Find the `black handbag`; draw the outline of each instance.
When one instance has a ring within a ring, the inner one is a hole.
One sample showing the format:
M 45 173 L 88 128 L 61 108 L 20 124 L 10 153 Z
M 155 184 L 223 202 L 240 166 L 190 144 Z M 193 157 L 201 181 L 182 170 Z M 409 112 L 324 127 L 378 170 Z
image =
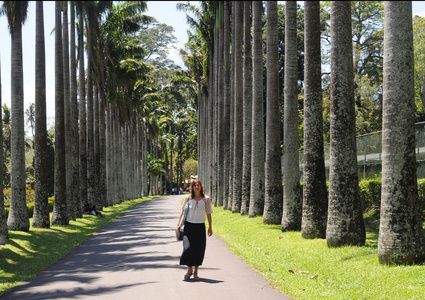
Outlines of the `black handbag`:
M 179 241 L 183 240 L 183 231 L 180 229 L 181 230 L 177 229 L 176 230 L 176 237 L 177 241 Z

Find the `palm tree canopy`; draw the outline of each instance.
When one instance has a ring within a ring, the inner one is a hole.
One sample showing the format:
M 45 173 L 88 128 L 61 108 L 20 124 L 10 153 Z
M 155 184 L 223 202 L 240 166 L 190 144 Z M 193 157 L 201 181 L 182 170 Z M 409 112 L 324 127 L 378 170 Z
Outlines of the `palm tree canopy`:
M 8 27 L 11 35 L 13 34 L 17 28 L 19 28 L 25 23 L 27 16 L 28 9 L 29 3 L 28 1 L 4 1 L 0 9 L 0 14 L 6 16 L 8 20 Z

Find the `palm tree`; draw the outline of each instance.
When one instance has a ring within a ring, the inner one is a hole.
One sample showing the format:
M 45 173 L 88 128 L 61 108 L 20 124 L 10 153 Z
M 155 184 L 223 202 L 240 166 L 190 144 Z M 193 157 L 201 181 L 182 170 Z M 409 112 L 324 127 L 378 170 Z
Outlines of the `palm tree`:
M 72 180 L 73 176 L 72 155 L 72 132 L 71 119 L 72 115 L 70 101 L 70 79 L 69 56 L 69 42 L 68 19 L 68 1 L 63 1 L 63 18 L 62 27 L 63 59 L 63 67 L 64 89 L 64 107 L 65 129 L 65 150 L 66 172 L 66 196 L 68 208 L 68 218 L 71 220 L 75 220 L 74 205 L 72 195 Z
M 30 125 L 31 131 L 34 137 L 35 119 L 35 107 L 34 103 L 31 103 L 28 109 L 25 110 L 26 119 L 26 123 Z
M 213 57 L 211 57 L 209 62 L 208 91 L 208 106 L 207 110 L 208 112 L 208 123 L 207 127 L 208 133 L 207 132 L 208 140 L 210 143 L 210 147 L 208 147 L 208 159 L 207 157 L 208 165 L 208 170 L 206 181 L 206 192 L 209 193 L 210 197 L 214 197 L 211 195 L 213 188 L 213 181 L 214 183 L 213 172 L 214 168 L 213 163 L 213 153 L 214 155 L 213 146 L 214 121 L 213 123 L 214 117 L 214 109 L 213 111 L 214 105 L 214 79 L 213 81 L 214 76 Z
M 243 92 L 244 96 L 243 105 L 243 147 L 242 180 L 241 214 L 248 214 L 249 210 L 250 193 L 251 187 L 251 147 L 252 125 L 252 66 L 251 33 L 251 5 L 252 1 L 244 1 L 243 26 L 243 40 L 244 48 L 243 65 L 244 69 L 243 74 Z
M 63 67 L 62 37 L 61 22 L 62 1 L 56 1 L 55 6 L 55 194 L 54 192 L 55 199 L 52 220 L 52 225 L 68 225 L 69 223 L 67 202 L 66 199 L 66 172 L 65 149 L 65 131 L 64 108 L 64 90 Z
M 331 3 L 331 98 L 330 143 L 329 198 L 329 206 L 326 236 L 328 247 L 336 247 L 346 245 L 363 245 L 365 241 L 365 230 L 360 203 L 358 182 L 356 148 L 355 105 L 353 89 L 353 78 L 351 12 L 351 2 L 335 1 Z
M 297 82 L 298 74 L 297 51 L 297 14 L 296 9 L 297 3 L 294 1 L 285 1 L 285 49 L 284 96 L 284 162 L 283 160 L 284 184 L 283 209 L 281 227 L 282 231 L 295 231 L 301 229 L 302 201 L 300 186 L 299 165 L 299 147 L 298 124 L 298 107 Z
M 77 8 L 79 15 L 79 19 L 78 23 L 79 27 L 78 32 L 78 37 L 79 77 L 78 75 L 79 85 L 78 91 L 79 99 L 79 166 L 80 198 L 80 211 L 84 211 L 88 207 L 87 188 L 87 137 L 86 114 L 86 104 L 85 79 L 84 48 L 84 26 L 83 17 L 85 13 L 84 5 L 82 1 L 78 1 Z
M 95 202 L 96 198 L 95 194 L 96 190 L 95 183 L 95 169 L 94 146 L 94 121 L 93 84 L 93 48 L 94 32 L 93 28 L 94 8 L 94 4 L 88 4 L 87 11 L 86 29 L 87 35 L 87 193 L 88 203 L 90 207 L 95 206 L 99 211 L 102 207 L 97 207 Z
M 106 67 L 104 63 L 105 58 L 104 51 L 104 41 L 100 33 L 99 24 L 99 20 L 100 16 L 103 11 L 107 6 L 106 2 L 104 7 L 98 7 L 97 11 L 98 15 L 95 19 L 95 27 L 96 33 L 98 37 L 98 43 L 99 81 L 99 149 L 99 160 L 98 189 L 99 199 L 105 203 L 102 204 L 106 205 L 107 184 L 106 183 L 106 118 L 105 114 L 106 104 L 106 97 L 105 93 L 106 83 Z
M 234 170 L 233 166 L 234 162 L 234 120 L 235 88 L 234 82 L 235 78 L 235 61 L 236 57 L 235 52 L 235 38 L 231 38 L 231 42 L 230 71 L 230 99 L 229 97 L 230 105 L 229 115 L 230 129 L 229 157 L 229 164 L 230 168 L 229 173 L 229 180 L 228 184 L 229 186 L 229 190 L 227 202 L 227 209 L 232 210 L 233 196 L 233 192 Z M 235 37 L 235 14 L 236 1 L 231 1 L 231 37 Z
M 266 109 L 267 113 L 266 130 L 266 149 L 265 180 L 265 201 L 263 217 L 263 222 L 269 224 L 280 224 L 282 216 L 282 186 L 281 163 L 280 132 L 279 100 L 278 51 L 278 20 L 277 1 L 267 1 L 267 93 L 266 100 L 267 104 Z
M 231 168 L 230 163 L 230 107 L 231 99 L 230 78 L 231 74 L 230 69 L 231 69 L 230 56 L 230 11 L 229 2 L 225 0 L 224 5 L 224 9 L 223 18 L 224 22 L 223 27 L 223 59 L 224 75 L 223 98 L 224 104 L 223 113 L 223 138 L 225 139 L 223 153 L 224 151 L 224 155 L 223 186 L 224 186 L 223 193 L 223 208 L 228 209 L 229 182 L 229 175 Z
M 252 48 L 253 52 L 253 91 L 252 114 L 252 145 L 251 168 L 251 185 L 249 211 L 249 216 L 252 217 L 263 214 L 264 204 L 264 178 L 265 174 L 264 167 L 264 125 L 263 92 L 263 52 L 262 46 L 263 42 L 262 35 L 262 14 L 263 12 L 262 1 L 252 1 L 253 44 Z
M 50 226 L 48 199 L 47 163 L 47 137 L 46 114 L 46 83 L 45 60 L 44 18 L 43 13 L 43 2 L 39 0 L 36 4 L 36 40 L 35 79 L 36 83 L 35 98 L 35 125 L 34 148 L 35 191 L 35 196 L 34 211 L 32 225 L 34 227 L 49 228 Z
M 4 183 L 4 164 L 3 147 L 0 147 L 0 245 L 4 245 L 8 236 L 8 232 L 6 215 L 4 207 L 4 195 L 3 191 Z M 3 132 L 3 119 L 2 114 L 0 109 L 0 145 L 3 145 L 3 139 L 4 141 Z M 1 66 L 0 68 L 0 107 L 2 107 L 2 99 L 1 78 Z
M 418 202 L 415 145 L 415 111 L 413 49 L 412 6 L 411 2 L 386 1 L 384 7 L 384 52 L 383 87 L 382 171 L 381 213 L 378 246 L 378 255 L 380 263 L 387 264 L 416 264 L 425 260 L 425 239 Z
M 71 143 L 72 161 L 72 174 L 71 197 L 74 209 L 73 215 L 77 218 L 81 218 L 82 216 L 81 204 L 79 194 L 80 181 L 79 180 L 79 134 L 78 130 L 79 118 L 79 114 L 77 94 L 77 69 L 76 58 L 75 13 L 75 2 L 71 0 L 70 5 L 70 55 L 70 98 L 71 118 L 70 122 L 72 127 L 71 131 L 72 135 L 70 139 Z
M 223 21 L 224 6 L 223 2 L 219 2 L 218 14 L 217 18 L 218 24 L 218 31 L 217 29 L 218 37 L 218 74 L 217 97 L 218 95 L 217 104 L 217 113 L 216 118 L 218 123 L 217 150 L 217 176 L 216 180 L 217 184 L 217 193 L 216 197 L 218 206 L 223 206 L 224 198 L 225 197 L 224 190 L 224 145 L 226 142 L 226 136 L 224 136 L 224 66 L 224 32 Z
M 25 187 L 26 183 L 25 164 L 24 119 L 23 75 L 22 40 L 22 26 L 26 21 L 28 5 L 28 1 L 3 1 L 2 13 L 6 15 L 8 20 L 9 30 L 11 37 L 11 93 L 12 111 L 13 119 L 11 131 L 11 178 L 12 190 L 10 207 L 7 224 L 9 230 L 24 231 L 29 231 L 29 224 L 28 211 L 26 205 L 26 191 Z
M 233 170 L 234 174 L 233 179 L 233 189 L 232 212 L 241 212 L 242 190 L 242 172 L 243 146 L 243 114 L 242 116 L 243 108 L 243 51 L 242 47 L 243 27 L 243 3 L 238 0 L 235 4 L 235 53 L 234 51 L 235 59 L 234 88 L 235 89 L 234 118 L 234 133 Z
M 324 159 L 322 101 L 321 76 L 320 27 L 320 1 L 306 1 L 304 7 L 304 16 L 305 20 L 304 31 L 305 52 L 304 77 L 304 143 L 303 196 L 302 221 L 301 229 L 303 238 L 326 238 L 326 228 L 328 199 L 326 186 L 325 165 Z

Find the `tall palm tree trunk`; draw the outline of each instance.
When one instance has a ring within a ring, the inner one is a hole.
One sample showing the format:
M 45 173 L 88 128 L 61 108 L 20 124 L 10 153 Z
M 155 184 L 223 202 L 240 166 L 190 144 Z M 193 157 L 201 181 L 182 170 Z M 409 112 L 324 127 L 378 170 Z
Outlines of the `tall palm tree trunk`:
M 218 174 L 217 183 L 217 206 L 223 206 L 224 192 L 224 145 L 226 142 L 226 138 L 224 135 L 224 70 L 224 52 L 224 39 L 223 16 L 223 4 L 224 3 L 220 2 L 219 7 L 219 19 L 218 42 L 218 87 L 217 89 L 218 93 L 218 107 L 217 114 L 218 126 L 217 164 L 217 176 Z
M 213 128 L 214 112 L 213 108 L 214 108 L 213 102 L 214 104 L 213 98 L 214 92 L 213 90 L 214 86 L 213 73 L 214 66 L 212 58 L 209 63 L 210 65 L 209 77 L 208 94 L 208 140 L 210 144 L 208 148 L 208 166 L 207 181 L 205 185 L 206 192 L 212 197 L 211 192 L 212 194 L 213 179 L 214 181 L 213 172 L 214 168 L 213 163 L 213 153 L 214 155 L 213 146 Z
M 84 46 L 84 29 L 83 24 L 84 6 L 82 2 L 79 2 L 79 8 L 80 12 L 79 17 L 78 46 L 79 68 L 79 138 L 79 164 L 80 166 L 79 171 L 80 177 L 79 175 L 80 189 L 79 188 L 80 196 L 80 209 L 83 213 L 88 207 L 87 188 L 87 134 L 86 111 L 86 94 L 85 85 L 86 81 L 85 79 Z
M 29 231 L 29 225 L 28 213 L 26 205 L 26 185 L 25 162 L 24 123 L 24 106 L 23 83 L 23 67 L 22 44 L 22 23 L 19 8 L 16 8 L 16 12 L 13 17 L 16 21 L 9 21 L 9 26 L 11 33 L 11 91 L 12 113 L 13 121 L 11 125 L 11 186 L 12 186 L 10 207 L 7 224 L 9 230 L 22 231 Z
M 244 49 L 243 64 L 244 68 L 243 75 L 243 92 L 244 96 L 243 107 L 243 147 L 242 170 L 242 178 L 241 213 L 244 215 L 249 213 L 249 207 L 251 184 L 251 153 L 252 121 L 252 63 L 251 30 L 251 5 L 252 1 L 244 1 L 243 26 L 243 32 L 244 40 L 243 38 Z
M 263 51 L 262 46 L 263 42 L 262 35 L 262 11 L 263 9 L 261 1 L 252 1 L 253 45 L 253 91 L 252 114 L 252 144 L 251 167 L 251 185 L 249 209 L 248 215 L 252 217 L 263 214 L 264 204 L 264 182 L 265 178 L 264 161 L 264 131 L 263 86 Z
M 266 149 L 265 180 L 265 200 L 263 218 L 263 222 L 269 224 L 280 224 L 282 216 L 282 185 L 281 162 L 280 133 L 279 95 L 278 56 L 278 22 L 277 1 L 267 1 L 267 87 L 266 112 L 267 116 L 266 127 Z
M 73 168 L 72 163 L 72 135 L 73 135 L 71 123 L 72 113 L 70 99 L 70 78 L 69 55 L 69 43 L 68 20 L 68 1 L 63 1 L 63 13 L 62 32 L 63 54 L 63 67 L 64 89 L 64 107 L 65 129 L 65 149 L 66 171 L 66 196 L 68 208 L 68 217 L 71 221 L 76 219 L 74 209 L 75 203 L 73 202 L 72 191 Z
M 233 166 L 234 158 L 234 112 L 235 90 L 234 82 L 235 78 L 235 58 L 236 60 L 235 51 L 235 34 L 235 13 L 236 1 L 232 1 L 231 4 L 231 39 L 232 45 L 231 43 L 230 72 L 230 94 L 229 103 L 230 107 L 229 114 L 230 129 L 229 156 L 229 183 L 228 181 L 229 188 L 227 209 L 232 210 L 233 196 L 233 190 L 234 170 Z
M 213 66 L 213 86 L 211 90 L 212 92 L 212 100 L 213 110 L 212 114 L 213 118 L 212 123 L 213 128 L 212 137 L 212 173 L 213 177 L 211 183 L 211 187 L 210 196 L 213 203 L 217 206 L 217 194 L 218 172 L 218 132 L 218 122 L 219 115 L 218 106 L 219 97 L 218 82 L 218 70 L 219 66 L 218 61 L 219 45 L 219 40 L 218 38 L 219 34 L 217 28 L 217 23 L 216 23 L 214 35 Z M 216 14 L 217 17 L 217 11 Z M 218 22 L 218 20 L 215 21 Z M 180 179 L 179 182 L 180 185 Z
M 142 131 L 142 195 L 144 196 L 148 196 L 148 167 L 147 163 L 148 157 L 147 153 L 148 155 L 147 149 L 148 151 L 147 144 L 148 146 L 147 137 L 147 132 L 145 128 L 143 128 Z M 171 156 L 171 164 L 170 162 L 171 173 L 172 175 L 172 154 Z M 171 185 L 173 182 L 173 177 L 171 176 L 170 177 Z
M 103 206 L 107 206 L 107 194 L 108 186 L 106 183 L 107 181 L 106 168 L 106 108 L 107 102 L 105 92 L 106 78 L 104 60 L 104 46 L 101 38 L 99 41 L 99 57 L 100 55 L 99 64 L 100 79 L 99 90 L 100 99 L 99 106 L 99 184 L 99 197 L 101 200 Z
M 298 74 L 297 51 L 297 20 L 296 1 L 285 1 L 285 50 L 284 99 L 284 159 L 283 163 L 284 181 L 283 209 L 281 227 L 282 231 L 295 231 L 301 229 L 302 201 L 300 185 L 299 164 L 299 146 L 298 123 L 298 105 L 297 82 Z
M 62 1 L 56 1 L 55 8 L 55 194 L 54 192 L 55 198 L 52 220 L 52 225 L 68 225 L 69 221 L 68 216 L 68 208 L 66 198 L 66 172 L 65 149 L 65 131 L 64 108 L 64 90 L 63 67 L 62 39 L 61 20 Z
M 3 147 L 0 147 L 0 245 L 4 245 L 8 236 L 8 232 L 6 215 L 4 207 L 4 194 L 3 190 L 4 186 L 4 164 Z M 0 110 L 0 145 L 3 145 L 4 138 L 3 133 L 3 116 L 1 109 Z M 1 66 L 0 68 L 0 108 L 2 107 L 2 96 L 1 75 Z
M 94 145 L 94 120 L 93 75 L 93 70 L 92 66 L 93 62 L 93 42 L 92 17 L 93 16 L 92 12 L 92 8 L 88 10 L 88 18 L 86 26 L 87 34 L 87 197 L 90 210 L 94 205 L 96 209 L 100 210 L 100 207 L 96 207 L 95 191 L 95 168 Z
M 111 187 L 112 185 L 111 174 L 112 176 L 111 167 L 112 162 L 111 157 L 112 153 L 111 144 L 111 109 L 110 104 L 107 104 L 106 107 L 106 181 L 107 179 L 106 184 L 109 188 L 107 189 L 106 198 L 106 206 L 112 206 Z
M 223 98 L 224 103 L 223 112 L 223 138 L 225 139 L 223 151 L 224 155 L 223 174 L 223 208 L 228 209 L 229 181 L 229 175 L 231 168 L 230 163 L 230 104 L 231 100 L 230 87 L 230 70 L 231 66 L 230 57 L 230 16 L 229 11 L 230 9 L 228 1 L 224 1 L 224 8 L 223 41 L 223 59 L 224 75 L 223 73 L 224 80 L 223 87 L 224 91 Z
M 304 33 L 305 51 L 304 76 L 305 77 L 304 102 L 304 158 L 303 181 L 303 199 L 302 222 L 301 230 L 303 238 L 326 238 L 326 227 L 328 200 L 326 184 L 323 137 L 323 118 L 322 113 L 323 109 L 322 100 L 321 77 L 320 26 L 320 1 L 307 1 L 304 6 L 305 18 Z
M 36 118 L 34 142 L 34 160 L 35 182 L 35 199 L 32 227 L 50 228 L 50 223 L 48 199 L 47 164 L 47 136 L 46 113 L 46 83 L 45 60 L 44 18 L 43 15 L 43 2 L 40 1 L 36 3 L 36 40 L 35 83 L 36 87 L 35 94 L 35 102 Z
M 99 128 L 100 124 L 99 119 L 99 92 L 98 83 L 95 83 L 94 86 L 93 110 L 93 124 L 94 128 L 93 132 L 94 142 L 94 186 L 95 197 L 94 198 L 95 204 L 97 209 L 101 210 L 103 207 L 103 199 L 100 195 L 99 181 L 100 179 L 100 132 Z
M 355 104 L 353 90 L 353 73 L 351 11 L 351 2 L 335 1 L 331 3 L 331 98 L 330 143 L 329 200 L 326 240 L 329 247 L 337 247 L 345 245 L 363 245 L 365 241 L 365 230 L 361 208 L 358 183 L 356 147 Z
M 238 1 L 237 1 L 235 5 L 235 57 L 236 55 L 235 62 L 234 85 L 235 89 L 234 124 L 234 150 L 233 155 L 234 159 L 233 164 L 234 173 L 233 184 L 233 189 L 232 212 L 241 212 L 242 190 L 242 170 L 243 148 L 243 122 L 243 56 L 242 42 L 243 32 L 243 3 Z
M 75 218 L 82 218 L 82 213 L 79 192 L 80 183 L 79 178 L 79 139 L 78 134 L 79 113 L 77 95 L 77 75 L 76 73 L 77 69 L 76 58 L 75 13 L 75 6 L 74 1 L 71 1 L 70 10 L 71 24 L 70 29 L 70 95 L 71 123 L 71 132 L 72 134 L 71 139 L 72 165 L 72 175 L 71 194 Z
M 381 213 L 378 246 L 378 255 L 380 263 L 387 264 L 417 264 L 425 260 L 425 240 L 418 200 L 415 146 L 415 98 L 414 87 L 412 9 L 411 1 L 386 1 L 384 5 L 384 46 L 383 101 L 382 163 Z

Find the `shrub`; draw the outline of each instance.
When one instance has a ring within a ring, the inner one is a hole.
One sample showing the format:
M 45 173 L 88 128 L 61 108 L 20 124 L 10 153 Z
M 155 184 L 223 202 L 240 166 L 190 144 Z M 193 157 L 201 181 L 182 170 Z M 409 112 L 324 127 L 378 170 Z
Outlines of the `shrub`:
M 34 202 L 27 202 L 27 206 L 29 218 L 31 218 L 33 217 L 34 209 Z M 54 198 L 55 197 L 50 197 L 49 199 L 48 197 L 49 211 L 49 212 L 53 212 Z M 5 205 L 6 219 L 7 219 L 10 207 L 10 203 L 5 203 Z
M 379 178 L 375 178 L 371 179 L 367 179 L 359 181 L 360 198 L 364 212 L 367 211 L 372 208 L 378 208 L 378 210 L 380 206 L 381 194 L 381 179 Z
M 417 184 L 418 182 L 418 197 L 419 207 L 422 217 L 423 220 L 425 220 L 425 179 L 418 179 Z
M 360 181 L 359 185 L 360 193 L 360 198 L 362 202 L 363 206 L 363 211 L 366 212 L 372 209 L 379 210 L 381 202 L 381 178 L 376 178 L 372 179 L 367 179 Z M 425 179 L 417 179 L 418 193 L 418 198 L 419 208 L 421 213 L 422 219 L 425 219 Z

